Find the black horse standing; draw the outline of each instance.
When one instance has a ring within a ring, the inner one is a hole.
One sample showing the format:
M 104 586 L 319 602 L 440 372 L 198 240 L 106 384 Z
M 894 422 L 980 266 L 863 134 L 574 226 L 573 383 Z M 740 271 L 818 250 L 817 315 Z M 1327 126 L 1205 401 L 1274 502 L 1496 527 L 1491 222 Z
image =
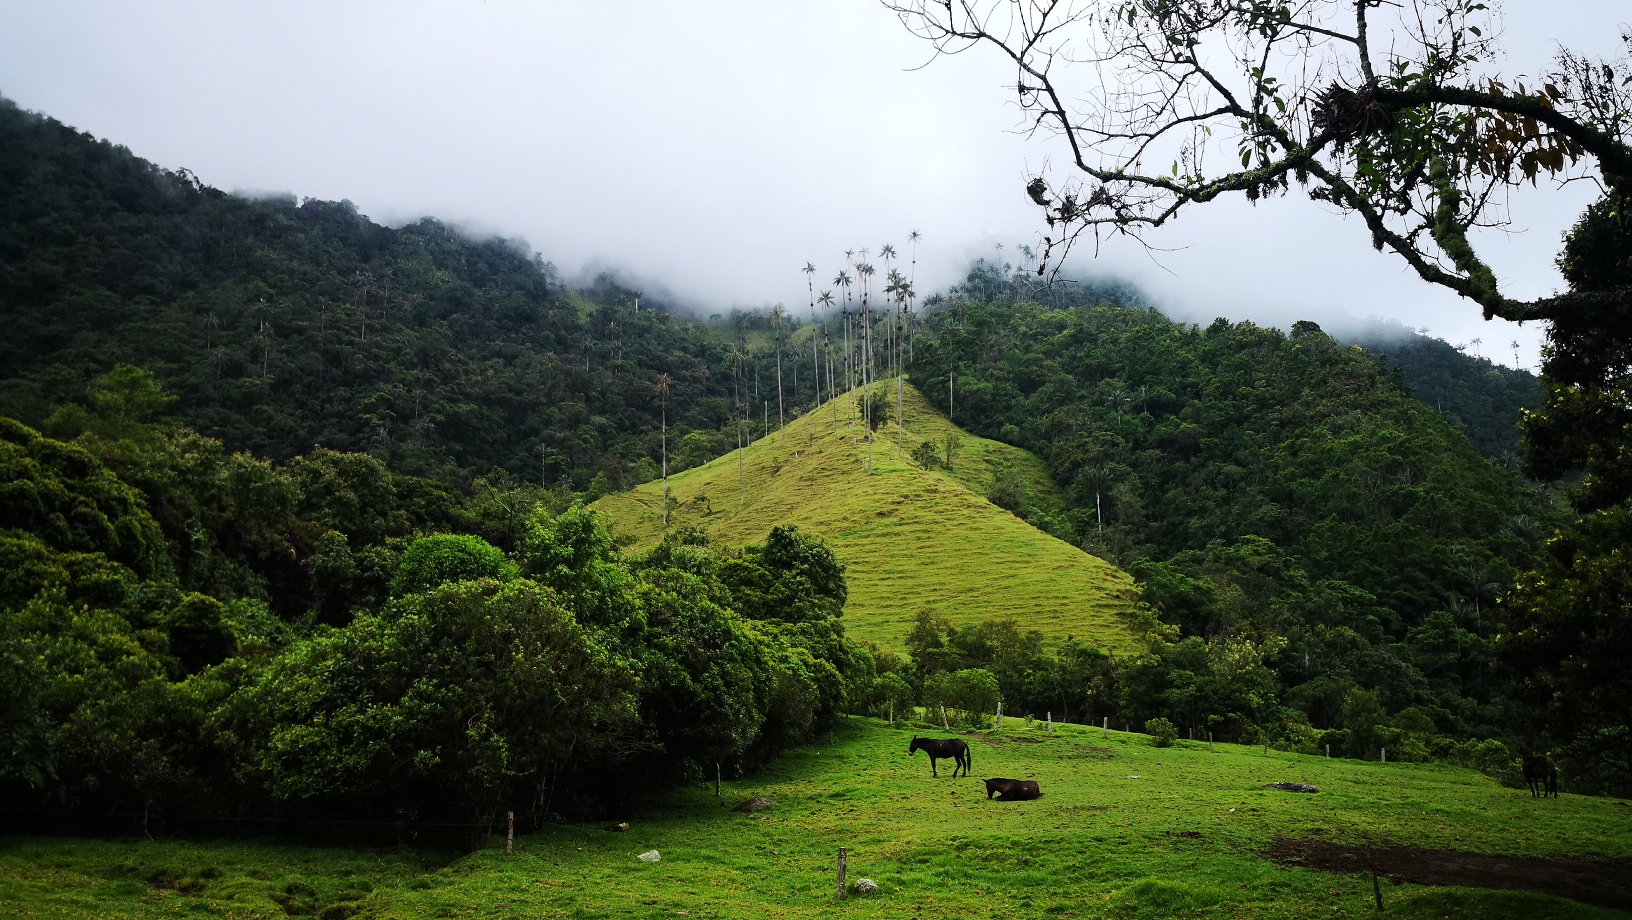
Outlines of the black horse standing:
M 908 751 L 909 757 L 921 749 L 928 754 L 932 768 L 932 776 L 938 776 L 936 765 L 937 759 L 950 758 L 955 760 L 954 779 L 958 774 L 958 769 L 962 768 L 964 776 L 968 777 L 971 763 L 970 751 L 966 742 L 959 739 L 935 739 L 921 738 L 914 736 Z
M 1522 773 L 1530 788 L 1533 797 L 1557 797 L 1557 768 L 1549 755 L 1533 755 L 1523 758 Z

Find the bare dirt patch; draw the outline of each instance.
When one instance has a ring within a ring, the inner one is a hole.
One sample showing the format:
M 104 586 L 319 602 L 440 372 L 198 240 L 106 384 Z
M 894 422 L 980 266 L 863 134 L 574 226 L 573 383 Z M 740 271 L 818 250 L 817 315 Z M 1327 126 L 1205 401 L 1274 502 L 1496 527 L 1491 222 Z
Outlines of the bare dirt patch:
M 1075 754 L 1081 757 L 1106 760 L 1112 759 L 1114 751 L 1107 747 L 1103 747 L 1084 745 L 1076 745 L 1074 749 Z
M 1534 891 L 1606 908 L 1632 912 L 1632 861 L 1571 858 L 1515 857 L 1409 847 L 1373 847 L 1369 856 L 1379 877 L 1394 883 Z M 1266 855 L 1276 863 L 1339 873 L 1368 873 L 1365 847 L 1277 837 Z

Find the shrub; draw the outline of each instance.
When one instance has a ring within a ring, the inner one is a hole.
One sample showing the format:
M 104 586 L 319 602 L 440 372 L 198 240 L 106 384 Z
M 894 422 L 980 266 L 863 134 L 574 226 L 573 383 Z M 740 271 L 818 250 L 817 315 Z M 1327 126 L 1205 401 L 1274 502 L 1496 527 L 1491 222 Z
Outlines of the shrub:
M 467 535 L 439 534 L 415 540 L 404 553 L 391 584 L 392 593 L 398 596 L 427 592 L 444 584 L 488 578 L 504 582 L 515 577 L 515 568 L 500 550 L 479 537 Z
M 893 672 L 886 672 L 874 678 L 870 694 L 871 709 L 881 714 L 897 713 L 908 714 L 908 707 L 911 706 L 914 692 L 912 687 L 900 674 Z
M 1023 518 L 1028 508 L 1029 484 L 1021 474 L 1008 470 L 996 476 L 988 488 L 986 497 L 988 501 Z
M 983 669 L 966 669 L 953 672 L 944 672 L 933 675 L 925 683 L 925 702 L 932 706 L 944 706 L 964 723 L 976 723 L 988 714 L 994 713 L 1001 696 L 998 681 L 990 671 Z
M 1159 717 L 1146 721 L 1145 726 L 1145 733 L 1151 736 L 1153 745 L 1164 748 L 1173 746 L 1178 737 L 1177 728 L 1169 719 Z
M 928 470 L 938 469 L 943 465 L 940 454 L 940 446 L 934 438 L 921 441 L 910 453 L 912 460 L 920 466 Z
M 1448 759 L 1454 764 L 1476 770 L 1495 779 L 1503 785 L 1516 788 L 1522 784 L 1522 764 L 1502 742 L 1494 739 L 1466 741 L 1450 749 Z

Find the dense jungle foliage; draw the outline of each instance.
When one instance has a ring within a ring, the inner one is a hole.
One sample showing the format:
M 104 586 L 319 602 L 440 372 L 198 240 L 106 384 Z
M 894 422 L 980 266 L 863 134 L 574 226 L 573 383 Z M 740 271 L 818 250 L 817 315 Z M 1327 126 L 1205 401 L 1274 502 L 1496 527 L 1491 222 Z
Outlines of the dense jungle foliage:
M 912 372 L 923 393 L 948 409 L 949 372 L 954 420 L 980 434 L 1025 447 L 1043 457 L 1070 498 L 1063 514 L 1019 505 L 1016 512 L 1130 569 L 1159 618 L 1144 661 L 1114 663 L 1089 649 L 1068 648 L 1053 662 L 995 666 L 1012 711 L 1082 712 L 1138 726 L 1157 716 L 1230 739 L 1264 739 L 1311 746 L 1319 732 L 1409 722 L 1420 736 L 1502 738 L 1523 749 L 1543 741 L 1513 694 L 1512 678 L 1497 671 L 1494 644 L 1503 625 L 1494 602 L 1540 560 L 1543 543 L 1565 517 L 1558 491 L 1520 479 L 1481 457 L 1467 438 L 1412 395 L 1380 359 L 1337 343 L 1310 322 L 1288 333 L 1220 320 L 1206 328 L 1173 323 L 1152 310 L 1087 305 L 1064 309 L 964 296 L 928 316 Z M 961 668 L 1010 657 L 1024 637 L 964 636 L 929 617 L 912 640 L 916 668 Z M 1374 757 L 1382 743 L 1365 731 L 1339 748 Z
M 0 788 L 9 808 L 136 809 L 147 814 L 357 818 L 481 824 L 507 808 L 534 824 L 555 815 L 621 811 L 667 784 L 745 771 L 829 728 L 850 705 L 866 706 L 873 682 L 872 658 L 843 637 L 844 577 L 830 550 L 790 528 L 775 528 L 761 546 L 716 551 L 697 535 L 677 534 L 643 558 L 619 555 L 604 521 L 578 506 L 557 510 L 548 492 L 467 498 L 440 484 L 394 474 L 372 457 L 323 450 L 274 466 L 172 424 L 128 425 L 117 441 L 89 433 L 70 445 L 0 418 Z
M 1470 439 L 1479 453 L 1509 469 L 1517 469 L 1521 456 L 1519 428 L 1524 412 L 1541 408 L 1541 384 L 1536 376 L 1526 371 L 1508 368 L 1481 357 L 1471 356 L 1455 345 L 1422 335 L 1393 333 L 1380 330 L 1350 337 L 1350 341 L 1370 352 L 1387 355 L 1389 368 L 1397 368 L 1414 396 L 1446 417 L 1449 422 Z

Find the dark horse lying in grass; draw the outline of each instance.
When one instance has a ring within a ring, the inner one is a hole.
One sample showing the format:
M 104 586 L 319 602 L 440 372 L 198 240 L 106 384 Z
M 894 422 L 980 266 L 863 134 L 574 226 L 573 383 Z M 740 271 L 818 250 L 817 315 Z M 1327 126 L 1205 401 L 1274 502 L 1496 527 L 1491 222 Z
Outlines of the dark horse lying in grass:
M 1534 797 L 1557 797 L 1557 774 L 1556 767 L 1549 755 L 1534 755 L 1523 758 L 1522 773 Z
M 955 762 L 953 777 L 957 777 L 959 767 L 963 770 L 964 776 L 968 776 L 971 760 L 968 744 L 961 739 L 935 739 L 921 738 L 914 736 L 908 751 L 909 757 L 921 749 L 928 754 L 932 768 L 932 776 L 938 776 L 936 765 L 937 759 L 952 758 Z
M 1038 783 L 1033 780 L 1020 780 L 1001 778 L 992 778 L 984 780 L 989 800 L 995 794 L 1000 801 L 1021 801 L 1038 799 L 1041 794 Z

